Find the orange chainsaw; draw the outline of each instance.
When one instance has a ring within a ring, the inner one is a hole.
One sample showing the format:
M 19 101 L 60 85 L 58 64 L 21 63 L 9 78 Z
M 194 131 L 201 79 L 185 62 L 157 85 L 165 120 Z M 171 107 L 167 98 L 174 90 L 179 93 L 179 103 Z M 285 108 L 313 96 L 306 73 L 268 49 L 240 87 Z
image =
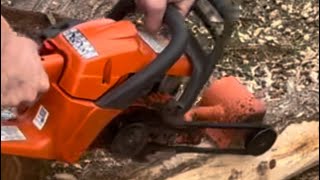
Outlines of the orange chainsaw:
M 215 39 L 213 52 L 207 53 L 185 25 L 184 19 L 174 5 L 169 5 L 163 20 L 170 35 L 169 42 L 162 44 L 152 36 L 137 27 L 133 22 L 124 18 L 135 11 L 135 1 L 120 0 L 106 17 L 116 20 L 111 23 L 105 18 L 85 22 L 76 20 L 60 23 L 46 30 L 42 36 L 43 40 L 40 52 L 43 65 L 49 77 L 51 85 L 50 89 L 35 105 L 16 117 L 1 122 L 1 153 L 5 154 L 32 158 L 63 161 L 72 163 L 78 160 L 84 152 L 93 146 L 97 140 L 113 154 L 135 159 L 160 151 L 172 150 L 177 153 L 198 153 L 260 155 L 270 149 L 277 137 L 275 130 L 262 122 L 266 110 L 263 103 L 255 97 L 232 76 L 212 81 L 209 87 L 205 88 L 212 76 L 213 69 L 222 58 L 224 49 L 233 30 L 233 8 L 224 0 L 211 0 L 207 2 L 223 17 L 223 33 L 212 30 L 212 23 L 206 20 L 202 20 Z M 197 146 L 207 136 L 217 146 L 208 147 Z M 191 9 L 203 19 L 205 15 L 197 4 Z M 240 145 L 236 147 L 231 146 L 234 139 L 240 139 Z

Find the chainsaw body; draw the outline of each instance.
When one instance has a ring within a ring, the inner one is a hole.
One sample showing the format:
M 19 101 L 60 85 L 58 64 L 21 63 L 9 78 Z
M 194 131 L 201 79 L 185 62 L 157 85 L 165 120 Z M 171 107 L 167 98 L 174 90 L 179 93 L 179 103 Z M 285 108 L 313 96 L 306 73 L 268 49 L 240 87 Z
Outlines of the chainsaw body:
M 135 140 L 137 144 L 116 144 L 115 142 L 129 141 L 130 137 L 123 139 L 129 134 L 112 135 L 114 145 L 111 149 L 124 153 L 135 155 L 139 152 L 128 152 L 123 150 L 138 146 L 145 147 L 152 132 L 165 131 L 167 135 L 174 138 L 172 141 L 165 138 L 154 140 L 151 144 L 171 145 L 176 138 L 176 132 L 187 132 L 188 136 L 193 133 L 200 133 L 199 129 L 207 128 L 248 129 L 254 129 L 255 135 L 262 131 L 267 131 L 267 135 L 271 135 L 268 147 L 262 147 L 264 153 L 274 141 L 275 135 L 269 126 L 246 124 L 221 124 L 212 122 L 226 121 L 233 122 L 237 121 L 225 116 L 220 116 L 215 110 L 211 111 L 215 120 L 192 122 L 185 121 L 186 114 L 196 111 L 190 111 L 200 92 L 210 76 L 216 60 L 220 59 L 224 44 L 223 38 L 218 42 L 216 50 L 206 57 L 200 50 L 194 39 L 188 39 L 190 35 L 183 25 L 183 19 L 174 8 L 170 6 L 167 12 L 165 21 L 170 28 L 172 35 L 171 43 L 165 45 L 160 44 L 149 35 L 137 29 L 133 23 L 126 20 L 121 20 L 125 14 L 115 7 L 114 13 L 110 16 L 117 21 L 111 23 L 105 19 L 99 19 L 87 22 L 76 23 L 62 28 L 53 36 L 47 37 L 41 50 L 42 61 L 50 80 L 51 86 L 49 91 L 43 95 L 39 102 L 16 119 L 2 122 L 2 126 L 6 128 L 16 128 L 16 134 L 20 129 L 20 139 L 2 139 L 1 148 L 2 153 L 11 155 L 24 156 L 32 158 L 53 159 L 70 162 L 76 161 L 88 148 L 102 131 L 111 124 L 121 119 L 115 129 L 127 132 L 138 129 L 138 134 Z M 224 110 L 230 109 L 230 103 L 224 100 L 230 97 L 223 95 L 222 88 L 233 88 L 228 85 L 229 81 L 238 86 L 234 80 L 226 79 L 219 81 L 228 83 L 225 85 L 212 85 L 209 91 L 213 93 L 216 86 L 219 90 L 219 97 L 207 96 L 211 98 L 201 101 L 206 106 L 214 106 L 219 105 Z M 260 115 L 262 119 L 265 112 L 264 105 L 245 90 L 235 104 L 239 104 L 242 98 L 251 98 L 250 112 L 240 110 L 238 114 L 242 113 L 242 117 L 250 115 Z M 178 92 L 164 89 L 173 81 L 175 91 L 182 83 L 174 80 L 188 77 L 188 84 L 179 98 L 174 97 Z M 158 94 L 161 88 L 161 101 L 156 101 L 151 105 L 143 101 Z M 227 153 L 251 154 L 247 150 L 226 150 Z M 194 149 L 194 152 L 212 152 L 223 153 L 211 149 Z M 185 147 L 175 147 L 177 152 L 188 152 Z M 208 136 L 218 137 L 219 132 L 211 132 Z M 240 86 L 228 93 L 235 93 L 244 87 Z M 236 96 L 230 101 L 234 103 L 240 96 Z M 236 105 L 232 105 L 231 111 L 223 113 L 230 114 Z M 121 0 L 118 8 L 124 4 Z M 161 103 L 160 109 L 155 105 Z M 135 107 L 132 111 L 129 107 Z M 124 126 L 125 122 L 131 122 Z M 127 8 L 121 7 L 122 11 Z M 135 121 L 126 120 L 131 118 Z M 262 154 L 253 152 L 252 154 Z
M 128 21 L 122 21 L 110 23 L 103 19 L 99 19 L 76 26 L 65 32 L 60 34 L 54 38 L 45 41 L 42 51 L 42 61 L 51 82 L 51 88 L 41 99 L 38 104 L 14 121 L 8 121 L 5 125 L 14 125 L 20 128 L 27 140 L 19 142 L 3 142 L 1 146 L 2 148 L 2 153 L 12 153 L 18 155 L 26 155 L 37 158 L 54 158 L 70 160 L 77 159 L 82 151 L 83 152 L 98 134 L 121 110 L 111 108 L 101 108 L 94 101 L 101 97 L 105 93 L 122 81 L 142 69 L 156 57 L 156 53 L 145 42 L 138 33 L 135 25 Z M 178 76 L 184 76 L 190 74 L 190 66 L 183 57 L 170 70 L 167 74 Z M 81 38 L 85 38 L 89 40 L 87 45 L 92 47 L 95 57 L 88 59 L 82 56 L 75 48 L 81 48 L 79 44 L 71 44 L 74 43 L 87 43 Z M 74 29 L 78 30 L 71 34 Z M 74 40 L 69 36 L 74 36 Z

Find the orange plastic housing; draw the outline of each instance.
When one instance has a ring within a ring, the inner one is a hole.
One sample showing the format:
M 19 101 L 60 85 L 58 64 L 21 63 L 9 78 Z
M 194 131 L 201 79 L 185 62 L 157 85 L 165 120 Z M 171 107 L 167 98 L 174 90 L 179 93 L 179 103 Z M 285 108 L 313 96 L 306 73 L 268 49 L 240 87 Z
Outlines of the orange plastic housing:
M 144 42 L 140 36 L 134 24 L 128 21 L 121 21 L 112 23 L 104 19 L 98 19 L 73 27 L 81 32 L 92 45 L 97 52 L 97 56 L 90 59 L 83 58 L 71 45 L 66 39 L 62 33 L 54 38 L 47 40 L 44 44 L 43 64 L 50 78 L 51 86 L 49 92 L 42 96 L 38 103 L 15 120 L 6 122 L 2 122 L 2 126 L 15 126 L 19 128 L 26 138 L 26 140 L 6 142 L 1 142 L 1 153 L 6 154 L 24 156 L 33 158 L 52 159 L 70 162 L 75 162 L 87 148 L 106 125 L 111 122 L 113 118 L 119 114 L 122 110 L 108 109 L 101 109 L 94 104 L 94 100 L 100 97 L 124 78 L 131 74 L 139 71 L 151 62 L 156 56 L 156 52 Z M 188 76 L 191 72 L 191 67 L 186 57 L 182 56 L 180 60 L 168 71 L 168 74 L 176 76 Z M 48 112 L 48 117 L 43 119 L 43 127 L 39 128 L 33 122 L 41 106 Z
M 193 108 L 185 114 L 186 120 L 191 120 L 193 116 L 196 116 L 198 120 L 206 121 L 227 122 L 233 123 L 242 122 L 262 122 L 266 112 L 266 108 L 265 104 L 261 99 L 257 99 L 244 85 L 233 76 L 225 77 L 215 80 L 204 92 L 200 103 L 198 107 Z M 205 130 L 210 139 L 220 148 L 227 148 L 233 144 L 243 141 L 247 133 L 245 130 L 231 129 L 227 130 L 223 129 L 209 129 L 209 128 Z

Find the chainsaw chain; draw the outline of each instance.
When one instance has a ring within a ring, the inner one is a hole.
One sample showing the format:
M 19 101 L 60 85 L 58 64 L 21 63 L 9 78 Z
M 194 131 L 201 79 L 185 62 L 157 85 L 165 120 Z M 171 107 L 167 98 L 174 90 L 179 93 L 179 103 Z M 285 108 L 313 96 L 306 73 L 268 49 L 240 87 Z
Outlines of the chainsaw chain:
M 184 132 L 190 132 L 194 131 L 195 125 L 203 128 L 224 129 L 252 130 L 255 130 L 255 132 L 250 133 L 252 137 L 248 136 L 243 148 L 230 148 L 226 149 L 212 148 L 207 148 L 191 146 L 177 145 L 179 146 L 170 145 L 166 145 L 152 142 L 154 143 L 148 144 L 149 148 L 160 149 L 168 151 L 173 151 L 176 153 L 193 153 L 216 154 L 223 154 L 246 155 L 252 155 L 256 156 L 262 154 L 271 148 L 276 139 L 276 132 L 270 126 L 266 125 L 255 124 L 247 123 L 222 123 L 202 122 L 198 123 L 188 122 L 186 126 L 178 130 Z M 211 126 L 202 127 L 206 125 L 210 125 Z

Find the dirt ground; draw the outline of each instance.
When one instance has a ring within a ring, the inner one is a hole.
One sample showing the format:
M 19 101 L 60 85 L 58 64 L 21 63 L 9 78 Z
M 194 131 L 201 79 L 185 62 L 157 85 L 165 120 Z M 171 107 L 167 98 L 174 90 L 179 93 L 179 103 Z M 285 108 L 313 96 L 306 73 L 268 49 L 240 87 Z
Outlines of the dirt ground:
M 306 120 L 319 119 L 319 13 L 319 6 L 318 1 L 312 0 L 241 0 L 242 14 L 235 33 L 231 44 L 228 48 L 224 60 L 218 67 L 215 74 L 219 76 L 230 74 L 238 77 L 258 96 L 265 99 L 270 108 L 267 117 L 270 124 L 276 123 L 291 124 L 286 119 L 297 120 L 301 119 Z M 98 179 L 112 174 L 114 179 L 123 179 L 123 177 L 114 177 L 113 172 L 119 171 L 125 173 L 127 169 L 123 169 L 123 165 L 131 162 L 117 160 L 110 157 L 108 152 L 104 150 L 90 152 L 82 159 L 80 163 L 71 165 L 57 162 L 51 163 L 50 174 L 46 179 Z M 105 12 L 110 10 L 111 5 L 109 1 L 103 0 L 77 0 L 76 3 L 72 0 L 1 0 L 2 5 L 48 13 L 52 12 L 79 19 L 90 19 L 102 16 Z M 297 177 L 293 180 L 314 180 L 319 179 L 318 166 Z M 202 35 L 203 39 L 207 39 L 202 28 L 197 22 L 193 22 L 192 27 L 196 33 Z M 290 108 L 285 106 L 291 104 Z

